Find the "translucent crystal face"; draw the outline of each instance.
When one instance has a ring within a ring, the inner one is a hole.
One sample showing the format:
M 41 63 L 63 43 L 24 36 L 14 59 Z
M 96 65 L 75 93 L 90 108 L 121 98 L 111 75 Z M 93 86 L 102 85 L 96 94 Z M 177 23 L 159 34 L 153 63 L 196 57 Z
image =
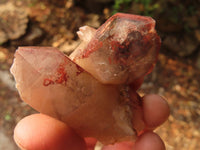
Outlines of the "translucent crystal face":
M 131 83 L 147 74 L 152 69 L 157 58 L 158 52 L 160 48 L 160 39 L 155 30 L 155 22 L 152 18 L 132 15 L 116 14 L 107 21 L 96 31 L 91 39 L 81 51 L 80 47 L 72 54 L 72 59 L 81 66 L 88 69 L 87 71 L 100 81 L 105 84 L 112 84 Z M 83 37 L 87 38 L 87 34 L 81 37 L 84 39 Z M 75 52 L 80 51 L 79 53 Z

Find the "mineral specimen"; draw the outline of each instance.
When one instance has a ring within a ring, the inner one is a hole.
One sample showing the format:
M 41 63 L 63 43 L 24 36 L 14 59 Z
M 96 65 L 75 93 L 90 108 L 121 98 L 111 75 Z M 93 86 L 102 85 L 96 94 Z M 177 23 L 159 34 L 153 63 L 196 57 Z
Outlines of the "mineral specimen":
M 124 140 L 132 140 L 137 136 L 137 132 L 143 128 L 143 122 L 141 119 L 141 108 L 140 99 L 136 92 L 130 91 L 130 86 L 135 83 L 138 79 L 143 78 L 146 74 L 150 73 L 156 61 L 160 45 L 160 39 L 154 29 L 155 23 L 152 18 L 118 13 L 111 18 L 97 30 L 87 26 L 81 27 L 78 34 L 82 41 L 79 47 L 68 57 L 55 48 L 45 47 L 20 47 L 16 52 L 14 62 L 11 68 L 11 72 L 14 76 L 16 81 L 16 86 L 22 99 L 38 111 L 56 118 L 66 123 L 71 127 L 79 134 L 84 137 L 94 137 L 105 144 L 113 143 Z
M 95 32 L 95 30 L 89 27 L 82 27 L 78 33 L 79 37 L 83 40 L 83 44 L 78 47 L 70 57 L 74 61 L 85 69 L 101 82 L 105 84 L 122 84 L 126 83 L 130 84 L 135 80 L 144 76 L 149 72 L 150 72 L 154 65 L 160 48 L 160 39 L 155 30 L 155 22 L 152 18 L 133 15 L 125 14 L 118 13 L 109 19 Z

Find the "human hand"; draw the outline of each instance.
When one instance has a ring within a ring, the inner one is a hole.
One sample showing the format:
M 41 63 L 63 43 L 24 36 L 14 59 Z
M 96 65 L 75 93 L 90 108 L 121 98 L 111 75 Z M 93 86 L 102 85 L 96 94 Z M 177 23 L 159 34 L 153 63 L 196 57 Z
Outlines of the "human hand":
M 33 114 L 21 120 L 17 125 L 14 132 L 14 139 L 17 144 L 21 149 L 32 150 L 89 150 L 93 150 L 96 143 L 96 140 L 92 138 L 87 138 L 83 139 L 64 123 L 48 116 L 43 114 Z M 164 122 L 167 118 L 169 114 L 169 107 L 167 103 L 164 99 L 157 95 L 147 95 L 142 98 L 143 110 L 143 119 L 145 123 L 145 128 L 139 136 L 135 143 L 131 142 L 126 142 L 118 143 L 113 145 L 105 146 L 102 150 L 128 150 L 132 149 L 137 150 L 164 150 L 165 148 L 164 144 L 160 137 L 157 134 L 153 133 L 153 130 Z

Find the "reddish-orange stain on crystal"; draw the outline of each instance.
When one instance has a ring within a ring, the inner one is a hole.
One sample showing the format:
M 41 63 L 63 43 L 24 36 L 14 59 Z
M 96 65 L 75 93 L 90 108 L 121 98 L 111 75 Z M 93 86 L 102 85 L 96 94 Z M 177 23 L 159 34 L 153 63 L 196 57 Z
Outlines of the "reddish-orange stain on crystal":
M 44 79 L 43 84 L 44 86 L 48 86 L 54 84 L 62 84 L 66 85 L 67 81 L 68 78 L 67 73 L 65 69 L 64 64 L 60 64 L 58 68 L 55 76 L 54 77 L 46 78 Z
M 77 76 L 83 72 L 85 70 L 78 65 L 76 65 L 76 67 L 78 71 L 76 73 Z
M 43 84 L 45 86 L 47 86 L 51 84 L 55 84 L 53 83 L 55 82 L 50 79 L 44 79 Z

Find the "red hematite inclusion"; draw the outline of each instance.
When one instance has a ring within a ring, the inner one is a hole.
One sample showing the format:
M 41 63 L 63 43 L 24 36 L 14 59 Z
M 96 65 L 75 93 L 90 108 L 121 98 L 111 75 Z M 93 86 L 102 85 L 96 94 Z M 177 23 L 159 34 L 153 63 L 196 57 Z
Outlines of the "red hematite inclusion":
M 43 84 L 45 86 L 46 86 L 53 84 L 62 84 L 66 85 L 67 81 L 68 78 L 67 73 L 65 70 L 64 64 L 60 64 L 58 68 L 55 76 L 54 77 L 46 78 L 44 79 Z M 53 79 L 54 78 L 56 79 Z
M 95 39 L 95 37 L 88 45 L 87 50 L 85 50 L 80 58 L 85 58 L 89 57 L 89 55 L 93 52 L 97 51 L 98 49 L 102 48 L 103 44 L 103 42 L 98 40 L 99 39 Z
M 53 83 L 55 82 L 50 79 L 46 79 L 48 78 L 44 79 L 43 84 L 45 86 L 47 86 L 51 84 L 55 84 Z
M 76 65 L 76 67 L 78 71 L 76 73 L 77 76 L 83 72 L 85 70 L 78 65 Z

